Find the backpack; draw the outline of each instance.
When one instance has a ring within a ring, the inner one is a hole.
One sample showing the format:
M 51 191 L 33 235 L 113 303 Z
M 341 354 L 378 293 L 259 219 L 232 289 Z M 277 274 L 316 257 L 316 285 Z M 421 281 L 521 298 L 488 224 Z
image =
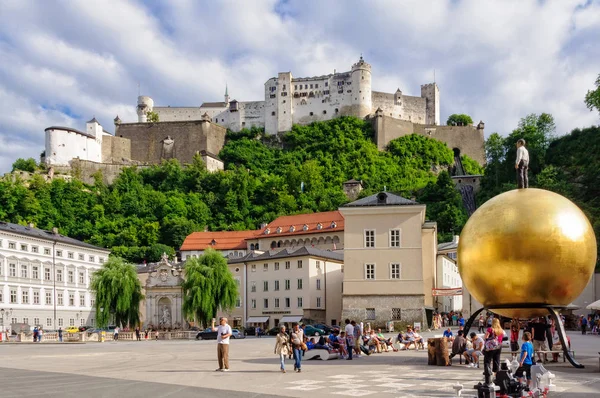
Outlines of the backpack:
M 488 337 L 485 342 L 484 345 L 484 349 L 487 351 L 493 351 L 501 348 L 501 343 L 499 342 L 497 337 L 493 331 Z

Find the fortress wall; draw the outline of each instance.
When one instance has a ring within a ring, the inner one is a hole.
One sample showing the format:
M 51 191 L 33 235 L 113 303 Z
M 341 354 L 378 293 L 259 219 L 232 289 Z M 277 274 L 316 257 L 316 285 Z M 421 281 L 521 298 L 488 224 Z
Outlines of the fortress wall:
M 105 184 L 112 184 L 114 181 L 120 174 L 125 167 L 131 167 L 135 165 L 131 164 L 118 164 L 100 163 L 84 160 L 72 159 L 70 169 L 63 170 L 65 172 L 69 172 L 74 176 L 80 179 L 87 184 L 94 185 L 94 179 L 93 175 L 99 171 L 102 171 L 102 179 Z M 142 168 L 149 166 L 135 166 Z
M 388 143 L 392 140 L 403 136 L 412 134 L 414 132 L 413 127 L 413 123 L 408 121 L 382 115 L 380 116 L 373 116 L 371 119 L 375 132 L 376 142 L 379 150 L 385 150 Z
M 131 141 L 128 139 L 120 137 L 108 136 L 103 137 L 101 152 L 102 152 L 102 163 L 118 163 L 122 162 L 122 159 L 131 159 Z
M 216 154 L 222 149 L 225 139 L 226 129 L 213 123 L 200 121 L 183 122 L 137 123 L 121 123 L 116 130 L 116 135 L 131 140 L 131 160 L 154 164 L 160 163 L 168 154 L 163 153 L 163 140 L 169 136 L 174 139 L 172 157 L 176 158 L 182 163 L 191 163 L 194 155 L 198 152 L 204 150 Z
M 426 100 L 425 98 L 409 96 L 402 96 L 402 108 L 403 110 L 402 119 L 410 121 L 414 123 L 425 123 L 426 117 Z
M 478 129 L 473 126 L 440 126 L 419 124 L 415 124 L 415 133 L 421 134 L 429 137 L 434 138 L 446 143 L 452 149 L 457 147 L 460 151 L 461 155 L 467 155 L 478 162 L 481 165 L 486 165 L 484 141 L 484 129 Z
M 177 121 L 200 120 L 203 113 L 202 109 L 198 107 L 154 107 L 153 111 L 158 114 L 160 122 Z M 220 108 L 211 108 L 214 110 L 218 110 Z

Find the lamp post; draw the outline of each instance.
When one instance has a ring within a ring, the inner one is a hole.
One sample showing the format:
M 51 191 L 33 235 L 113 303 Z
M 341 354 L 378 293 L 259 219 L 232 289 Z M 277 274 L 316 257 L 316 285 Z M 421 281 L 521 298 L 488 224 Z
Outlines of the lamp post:
M 0 308 L 0 319 L 2 323 L 2 324 L 0 327 L 0 334 L 4 333 L 5 332 L 4 317 L 6 316 L 7 319 L 12 315 L 13 309 L 11 308 L 7 310 L 6 311 L 3 307 L 1 310 Z

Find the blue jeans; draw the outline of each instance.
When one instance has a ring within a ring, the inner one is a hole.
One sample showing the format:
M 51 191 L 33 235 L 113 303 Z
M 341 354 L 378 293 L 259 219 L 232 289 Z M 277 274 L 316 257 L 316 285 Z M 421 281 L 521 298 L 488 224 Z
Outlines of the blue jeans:
M 280 354 L 280 368 L 281 370 L 285 370 L 285 359 L 287 355 L 286 353 L 284 356 L 283 352 L 281 353 Z
M 294 348 L 295 364 L 295 368 L 297 369 L 301 369 L 301 362 L 303 351 L 299 348 Z

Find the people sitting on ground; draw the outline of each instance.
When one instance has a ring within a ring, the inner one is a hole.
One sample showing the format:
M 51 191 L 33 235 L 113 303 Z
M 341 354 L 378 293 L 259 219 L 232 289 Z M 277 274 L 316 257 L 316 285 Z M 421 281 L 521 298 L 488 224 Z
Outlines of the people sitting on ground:
M 443 336 L 444 337 L 446 337 L 451 343 L 454 339 L 453 332 L 452 332 L 450 327 L 448 327 L 448 329 L 444 331 Z
M 466 360 L 467 365 L 471 367 L 475 367 L 479 368 L 479 359 L 482 355 L 482 351 L 484 346 L 484 341 L 482 337 L 477 335 L 475 332 L 471 332 L 470 336 L 472 344 L 472 348 L 464 352 L 464 356 Z
M 459 330 L 457 334 L 457 336 L 454 340 L 452 344 L 452 350 L 450 355 L 450 359 L 451 361 L 453 357 L 457 355 L 462 356 L 466 350 L 466 340 L 464 336 L 464 332 L 463 330 Z
M 378 331 L 377 336 L 381 343 L 384 343 L 386 347 L 386 352 L 388 348 L 391 347 L 394 352 L 398 351 L 399 350 L 395 348 L 393 344 L 393 338 L 390 338 L 392 337 L 386 339 L 384 335 L 382 333 L 381 329 L 378 329 Z

